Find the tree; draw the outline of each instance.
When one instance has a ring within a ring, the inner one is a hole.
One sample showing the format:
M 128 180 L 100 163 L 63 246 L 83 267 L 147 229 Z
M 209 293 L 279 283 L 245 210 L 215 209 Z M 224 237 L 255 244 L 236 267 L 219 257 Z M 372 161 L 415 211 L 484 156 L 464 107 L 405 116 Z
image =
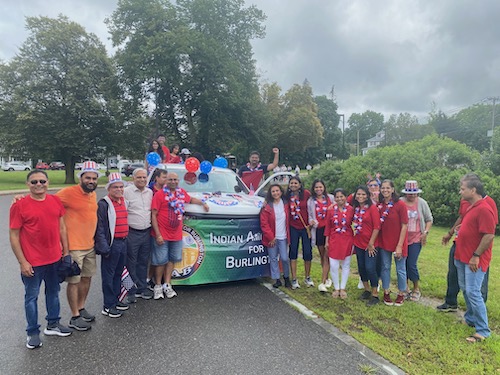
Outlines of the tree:
M 366 144 L 367 140 L 375 136 L 375 134 L 384 129 L 384 118 L 383 114 L 368 110 L 361 114 L 353 113 L 349 118 L 348 123 L 349 127 L 346 129 L 345 136 L 346 142 L 356 145 L 356 151 L 361 150 Z
M 392 114 L 384 126 L 385 136 L 387 145 L 402 144 L 414 140 L 420 139 L 434 131 L 431 125 L 420 125 L 416 116 L 413 116 L 408 113 L 401 113 L 397 115 Z
M 42 157 L 60 159 L 66 163 L 66 183 L 74 183 L 74 163 L 76 159 L 85 156 L 91 157 L 103 152 L 107 153 L 116 152 L 114 139 L 119 132 L 116 126 L 115 118 L 117 109 L 115 100 L 117 93 L 114 70 L 103 45 L 94 34 L 88 33 L 79 25 L 61 15 L 56 19 L 41 17 L 27 17 L 26 22 L 29 36 L 11 62 L 2 66 L 0 81 L 2 96 L 0 110 L 4 119 L 9 118 L 9 122 L 2 121 L 1 130 L 5 149 L 9 152 L 16 154 L 22 153 L 27 158 Z
M 343 156 L 342 151 L 342 132 L 339 126 L 340 115 L 337 112 L 338 107 L 336 103 L 324 96 L 317 96 L 313 99 L 318 109 L 318 113 L 317 115 L 320 121 L 323 131 L 323 140 L 322 147 L 318 148 L 320 155 L 317 155 L 314 161 L 324 160 L 325 154 L 332 154 L 333 158 L 340 158 Z

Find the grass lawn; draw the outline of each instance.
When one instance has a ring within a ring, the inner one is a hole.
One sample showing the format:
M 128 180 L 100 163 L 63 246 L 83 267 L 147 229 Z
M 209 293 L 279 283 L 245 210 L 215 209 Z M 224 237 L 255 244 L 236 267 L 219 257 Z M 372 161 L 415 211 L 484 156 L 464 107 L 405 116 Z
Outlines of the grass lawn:
M 487 374 L 500 373 L 500 279 L 496 278 L 500 269 L 499 259 L 494 256 L 490 271 L 488 300 L 487 305 L 490 327 L 493 335 L 483 343 L 469 344 L 464 339 L 475 331 L 461 322 L 458 314 L 438 312 L 435 308 L 418 303 L 406 301 L 402 307 L 387 306 L 382 303 L 374 307 L 369 308 L 358 298 L 362 291 L 357 289 L 358 279 L 357 274 L 351 274 L 347 288 L 348 296 L 346 300 L 332 299 L 330 293 L 320 293 L 316 288 L 307 288 L 301 282 L 301 288 L 296 290 L 282 289 L 291 296 L 337 327 L 384 357 L 391 362 L 410 374 Z M 441 246 L 441 238 L 446 232 L 446 228 L 433 227 L 429 235 L 427 246 L 423 248 L 419 260 L 422 295 L 443 303 L 446 290 L 446 277 L 448 264 L 449 246 Z M 321 273 L 319 255 L 316 250 L 312 270 L 312 276 L 317 286 Z M 397 291 L 396 285 L 395 267 L 393 262 L 392 271 L 392 291 Z M 304 279 L 302 263 L 299 259 L 298 264 L 299 281 Z M 500 238 L 496 237 L 494 251 L 497 255 L 500 248 Z M 355 256 L 351 263 L 351 272 L 357 270 Z M 460 293 L 459 306 L 465 310 L 465 303 Z
M 27 189 L 27 186 L 25 185 L 26 177 L 28 172 L 24 171 L 16 171 L 10 172 L 0 171 L 0 191 L 13 190 L 23 189 Z M 58 187 L 71 186 L 64 184 L 65 176 L 65 171 L 57 170 L 47 170 L 47 175 L 48 173 L 50 183 L 50 187 Z M 99 180 L 99 185 L 104 186 L 107 182 L 107 176 L 102 176 Z M 75 181 L 77 181 L 77 175 L 78 171 L 75 171 Z M 128 178 L 123 178 L 126 180 L 131 180 Z M 104 174 L 104 170 L 100 172 Z

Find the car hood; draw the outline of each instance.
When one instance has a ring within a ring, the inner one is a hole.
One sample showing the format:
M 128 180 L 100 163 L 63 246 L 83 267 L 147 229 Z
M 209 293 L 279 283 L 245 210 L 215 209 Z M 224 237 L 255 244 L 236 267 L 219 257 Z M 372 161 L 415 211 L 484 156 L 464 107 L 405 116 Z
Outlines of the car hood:
M 205 216 L 223 218 L 232 218 L 255 217 L 259 215 L 260 210 L 263 205 L 264 201 L 263 197 L 249 195 L 242 193 L 203 193 L 187 192 L 190 196 L 206 201 L 210 209 L 207 213 L 202 206 L 193 204 L 187 204 L 185 207 L 186 215 L 191 216 Z

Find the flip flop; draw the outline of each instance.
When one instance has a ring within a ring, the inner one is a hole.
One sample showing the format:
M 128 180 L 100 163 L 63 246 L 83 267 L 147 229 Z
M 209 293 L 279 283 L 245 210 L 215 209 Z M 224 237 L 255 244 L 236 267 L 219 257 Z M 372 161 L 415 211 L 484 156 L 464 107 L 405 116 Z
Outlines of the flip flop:
M 477 334 L 475 334 L 466 338 L 466 341 L 470 343 L 475 343 L 484 341 L 486 338 Z
M 421 292 L 418 290 L 416 291 L 414 291 L 410 293 L 410 300 L 415 302 L 419 301 L 421 296 Z

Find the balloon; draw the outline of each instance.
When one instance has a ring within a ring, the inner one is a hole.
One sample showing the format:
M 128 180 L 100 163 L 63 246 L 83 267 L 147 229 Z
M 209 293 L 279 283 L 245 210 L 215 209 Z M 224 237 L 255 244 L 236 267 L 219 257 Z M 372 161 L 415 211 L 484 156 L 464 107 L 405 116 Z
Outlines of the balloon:
M 157 166 L 161 161 L 160 155 L 155 152 L 151 152 L 147 155 L 146 159 L 149 165 L 155 167 L 153 166 Z
M 205 160 L 200 163 L 200 171 L 205 174 L 208 174 L 212 169 L 212 165 L 209 161 Z
M 185 174 L 184 177 L 185 182 L 189 185 L 193 185 L 197 181 L 197 177 L 195 173 L 189 172 Z
M 228 166 L 228 161 L 223 157 L 217 157 L 214 161 L 213 165 L 217 167 L 223 168 L 227 168 Z
M 200 166 L 200 164 L 199 160 L 194 157 L 189 157 L 185 162 L 185 167 L 188 172 L 196 172 Z
M 202 183 L 207 183 L 209 181 L 209 177 L 208 174 L 204 173 L 200 173 L 198 177 L 199 182 Z

